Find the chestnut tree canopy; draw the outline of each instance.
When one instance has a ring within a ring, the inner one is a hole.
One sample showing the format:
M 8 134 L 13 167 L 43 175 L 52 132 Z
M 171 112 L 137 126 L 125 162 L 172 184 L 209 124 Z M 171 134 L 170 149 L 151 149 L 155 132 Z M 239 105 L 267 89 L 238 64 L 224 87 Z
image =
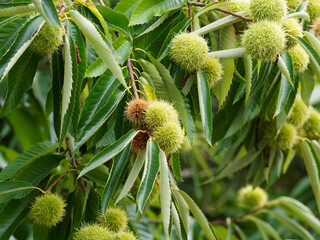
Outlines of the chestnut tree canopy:
M 320 22 L 320 0 L 218 0 L 0 0 L 0 240 L 94 240 L 148 240 L 157 239 L 188 240 L 320 239 Z

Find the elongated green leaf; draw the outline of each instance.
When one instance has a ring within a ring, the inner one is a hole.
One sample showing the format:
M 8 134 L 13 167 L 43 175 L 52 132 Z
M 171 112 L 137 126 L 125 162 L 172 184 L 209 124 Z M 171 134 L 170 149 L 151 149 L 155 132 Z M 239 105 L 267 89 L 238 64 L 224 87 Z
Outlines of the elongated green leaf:
M 211 98 L 210 94 L 209 87 L 205 74 L 199 71 L 197 73 L 197 84 L 198 90 L 199 102 L 201 117 L 202 124 L 204 131 L 205 136 L 208 143 L 211 147 L 212 135 L 212 113 Z
M 3 4 L 0 9 L 0 17 L 13 16 L 24 13 L 31 12 L 36 10 L 36 8 L 34 4 L 30 3 L 31 4 Z
M 219 108 L 221 107 L 225 100 L 229 92 L 231 84 L 232 84 L 233 74 L 235 68 L 234 59 L 221 59 L 223 74 L 222 78 L 213 89 L 214 94 L 215 94 L 219 101 Z M 218 31 L 214 32 L 215 36 L 215 41 L 212 45 L 213 49 L 211 50 L 217 50 L 234 49 L 235 47 L 236 41 L 235 30 L 233 26 L 229 26 L 224 28 L 223 28 Z M 217 22 L 220 20 L 216 21 Z
M 77 62 L 75 44 L 72 39 L 70 35 L 65 36 L 65 55 L 64 53 L 65 59 L 64 75 L 63 88 L 62 98 L 61 117 L 61 129 L 59 138 L 60 140 L 60 146 L 62 143 L 66 135 L 71 119 L 74 110 L 76 98 L 77 94 L 79 96 L 76 92 L 78 87 L 78 66 Z
M 20 30 L 23 28 L 28 21 L 28 18 L 26 17 L 20 17 L 22 18 L 15 19 L 12 21 L 7 22 L 9 23 L 1 24 L 0 27 L 0 55 L 2 56 L 6 53 L 13 43 L 18 35 Z
M 155 141 L 148 140 L 147 144 L 146 157 L 145 165 L 142 178 L 141 181 L 137 195 L 137 202 L 140 213 L 144 208 L 150 195 L 154 185 L 159 169 L 159 159 L 160 149 L 158 145 Z
M 52 62 L 52 88 L 51 86 L 52 91 L 53 113 L 53 121 L 55 132 L 57 136 L 60 136 L 61 126 L 61 119 L 60 114 L 62 98 L 61 92 L 62 92 L 63 81 L 64 75 L 64 65 L 62 49 L 60 47 L 60 49 L 52 54 L 51 60 Z
M 122 13 L 108 7 L 98 5 L 96 6 L 100 13 L 106 21 L 109 28 L 110 29 L 126 34 L 130 36 L 133 30 L 133 28 L 128 26 L 129 25 L 129 21 L 127 17 Z
M 181 91 L 182 98 L 183 96 L 184 103 L 184 107 L 186 111 L 187 115 L 187 136 L 189 141 L 192 146 L 193 143 L 194 136 L 195 130 L 195 125 L 193 117 L 191 111 L 191 106 L 190 106 L 188 98 L 184 96 L 182 92 Z
M 268 236 L 265 230 L 262 226 L 262 224 L 261 224 L 257 222 L 256 221 L 256 225 L 260 233 L 261 239 L 266 240 L 268 240 Z
M 77 132 L 78 124 L 80 116 L 80 96 L 82 88 L 82 81 L 84 77 L 86 71 L 87 65 L 87 56 L 85 47 L 85 43 L 82 36 L 81 32 L 75 23 L 71 21 L 68 21 L 69 27 L 69 33 L 72 38 L 75 45 L 76 51 L 77 53 L 78 51 L 77 63 L 76 61 L 78 73 L 77 76 L 77 82 L 74 94 L 74 99 L 75 101 L 74 106 L 74 110 L 72 116 L 72 130 L 73 130 L 72 134 L 75 139 L 77 136 Z
M 94 116 L 107 102 L 111 95 L 114 91 L 119 85 L 120 83 L 110 71 L 108 71 L 101 77 L 100 77 L 89 94 L 84 103 L 84 106 L 81 114 L 78 128 L 78 132 L 81 133 L 84 127 L 92 120 Z
M 304 72 L 301 76 L 300 83 L 301 81 L 301 97 L 306 104 L 309 104 L 312 93 L 315 86 L 316 78 L 314 73 L 311 68 L 304 71 Z
M 34 54 L 30 51 L 27 50 L 20 58 L 10 71 L 8 75 L 8 85 L 5 102 L 1 112 L 1 116 L 5 116 L 13 110 L 14 110 L 21 100 L 23 96 L 31 86 L 36 72 L 38 63 L 40 59 L 39 55 Z
M 31 43 L 36 34 L 39 29 L 39 28 L 43 22 L 42 18 L 38 16 L 33 18 L 29 20 L 23 28 L 18 34 L 15 40 L 10 49 L 6 53 L 0 60 L 0 81 L 2 81 L 4 77 L 11 69 Z
M 26 197 L 22 199 L 13 199 L 8 202 L 5 207 L 0 213 L 0 240 L 7 240 L 11 237 L 15 230 L 22 221 L 23 221 L 30 211 L 30 207 L 28 207 L 29 204 L 38 192 L 35 191 L 31 193 Z
M 294 220 L 284 215 L 282 215 L 274 211 L 270 210 L 265 210 L 265 212 L 266 212 L 275 218 L 281 223 L 284 225 L 286 225 L 291 231 L 295 233 L 303 239 L 310 240 L 314 240 L 314 238 L 304 227 Z
M 149 84 L 145 83 L 146 84 L 143 84 L 144 91 L 146 95 L 146 99 L 149 100 L 157 100 L 156 94 L 155 93 L 153 89 Z M 146 81 L 143 77 L 140 77 L 139 80 L 143 80 L 144 79 Z
M 234 223 L 232 224 L 234 228 L 238 234 L 240 239 L 243 240 L 247 240 L 247 237 L 246 236 L 239 226 Z
M 169 96 L 165 85 L 159 73 L 154 65 L 150 62 L 143 59 L 139 59 L 139 63 L 140 63 L 143 69 L 142 76 L 146 79 L 147 79 L 149 84 L 156 92 L 157 97 L 170 101 L 170 97 Z
M 171 158 L 170 160 L 170 164 L 175 178 L 180 181 L 183 181 L 181 174 L 181 168 L 180 164 L 179 153 L 175 152 L 176 153 L 173 153 Z
M 131 39 L 128 37 L 124 35 L 123 35 L 119 37 L 112 43 L 112 45 L 116 51 L 116 52 L 119 57 L 117 60 L 120 65 L 124 64 L 124 63 L 130 55 L 132 51 L 133 46 L 131 45 L 133 44 Z
M 70 234 L 74 234 L 75 231 L 80 227 L 82 219 L 83 219 L 86 208 L 87 208 L 88 198 L 90 194 L 92 188 L 92 184 L 90 183 L 89 182 L 86 186 L 86 190 L 85 194 L 83 191 L 78 191 L 75 193 L 74 202 L 71 212 L 71 221 L 72 223 L 71 230 Z M 40 240 L 42 238 L 38 239 Z
M 315 50 L 305 39 L 298 37 L 297 39 L 300 44 L 308 54 L 310 58 L 310 65 L 314 73 L 317 77 L 318 81 L 320 78 L 320 54 L 315 51 Z
M 159 52 L 157 57 L 159 60 L 159 61 L 163 59 L 169 52 L 169 51 L 171 44 L 170 44 L 173 38 L 176 34 L 180 32 L 184 32 L 191 22 L 191 20 L 186 17 L 185 19 L 175 26 L 175 27 L 171 29 L 164 42 Z
M 80 173 L 79 176 L 80 177 L 82 176 L 93 169 L 103 164 L 108 161 L 114 157 L 120 152 L 131 142 L 138 132 L 134 130 L 130 130 L 129 132 L 124 135 L 112 145 L 106 148 L 93 158 Z
M 52 0 L 32 0 L 32 1 L 35 6 L 47 23 L 50 27 L 52 24 L 52 23 L 58 27 L 62 28 L 61 27 L 61 26 L 58 15 L 57 10 Z M 52 29 L 54 29 L 53 27 Z
M 72 86 L 73 81 L 72 68 L 72 59 L 70 49 L 70 45 L 69 38 L 67 37 L 65 38 L 64 51 L 65 60 L 64 71 L 64 79 L 63 83 L 62 100 L 61 119 L 61 126 L 63 126 L 64 117 L 67 111 L 71 96 Z
M 277 98 L 276 109 L 274 116 L 277 116 L 284 108 L 294 87 L 295 86 L 291 85 L 287 77 L 283 74 L 281 75 L 280 88 L 279 93 Z M 290 55 L 288 53 L 284 53 L 282 56 L 285 64 L 289 72 L 290 76 L 291 79 L 295 79 L 293 77 L 293 66 Z
M 25 190 L 28 190 L 36 188 L 30 183 L 25 181 L 6 181 L 4 182 L 0 182 L 0 203 L 7 201 L 12 198 L 16 198 L 17 199 L 21 198 L 25 196 L 24 194 Z
M 184 0 L 160 0 L 162 1 L 156 0 L 142 0 L 134 10 L 130 19 L 130 25 L 135 25 L 142 24 L 148 21 L 153 17 L 155 16 L 159 16 L 166 12 L 176 9 L 184 5 L 186 1 Z
M 61 161 L 61 160 L 65 159 L 65 156 L 56 154 L 46 154 L 48 155 L 41 156 L 32 160 L 28 162 L 19 170 L 14 178 L 16 180 L 22 181 L 26 181 L 31 183 L 35 186 L 37 186 L 41 180 L 49 174 L 52 170 L 58 166 Z
M 171 195 L 169 177 L 169 171 L 168 167 L 167 158 L 165 154 L 161 149 L 160 152 L 160 196 L 161 208 L 163 223 L 165 235 L 168 240 L 170 238 L 169 234 L 170 216 L 171 208 L 170 210 L 171 204 Z
M 137 36 L 137 38 L 152 31 L 158 27 L 170 16 L 170 12 L 168 12 L 164 14 L 159 18 L 151 25 L 141 33 Z
M 237 110 L 241 108 L 242 106 L 242 102 L 238 101 L 237 103 L 233 104 L 233 102 L 232 97 L 235 96 L 236 91 L 231 91 L 230 94 L 230 98 L 228 98 L 223 108 L 216 113 L 213 117 L 213 143 L 215 143 L 219 141 L 220 140 L 225 138 L 227 133 L 229 130 L 231 125 L 235 124 L 239 114 Z
M 116 203 L 120 201 L 122 198 L 126 196 L 126 195 L 131 189 L 134 184 L 134 183 L 138 176 L 146 159 L 146 153 L 144 152 L 140 152 L 142 153 L 138 153 L 134 164 L 130 173 L 127 179 L 125 184 L 124 184 L 123 188 L 116 201 Z
M 44 10 L 46 14 L 50 20 L 55 26 L 60 27 L 61 27 L 61 25 L 58 14 L 57 10 L 53 1 L 54 0 L 41 0 L 41 3 Z
M 181 229 L 180 221 L 178 212 L 173 202 L 172 202 L 171 206 L 171 210 L 173 222 L 176 228 L 176 230 L 178 234 L 179 240 L 182 240 L 182 236 Z
M 104 216 L 108 206 L 108 204 L 111 198 L 114 193 L 117 186 L 120 178 L 123 172 L 128 161 L 128 158 L 130 150 L 130 145 L 127 145 L 121 154 L 120 154 L 114 159 L 110 174 L 102 196 L 102 204 L 101 202 L 102 208 L 102 212 Z
M 279 69 L 289 82 L 292 86 L 292 87 L 294 86 L 293 83 L 291 72 L 289 68 L 287 67 L 292 67 L 292 65 L 287 65 L 284 59 L 279 55 L 278 58 L 278 67 Z M 290 57 L 286 54 L 285 56 L 289 57 L 288 58 Z
M 96 168 L 85 174 L 85 176 L 92 180 L 93 181 L 103 186 L 105 186 L 108 179 L 109 169 L 104 165 L 100 165 L 100 166 Z
M 118 64 L 111 52 L 111 51 L 93 24 L 78 12 L 74 10 L 70 10 L 69 12 L 72 18 L 85 36 L 91 45 L 103 61 L 108 67 L 110 70 L 117 78 L 126 89 L 127 85 L 122 73 L 121 69 Z
M 281 240 L 281 238 L 275 229 L 268 223 L 256 217 L 252 216 L 249 216 L 246 218 L 254 222 L 267 232 L 270 236 L 272 236 L 273 239 L 277 240 Z
M 159 73 L 161 77 L 168 94 L 172 101 L 176 109 L 177 110 L 183 124 L 183 126 L 187 128 L 188 126 L 187 111 L 186 113 L 185 104 L 183 98 L 180 92 L 174 83 L 170 74 L 170 73 L 167 68 L 158 61 L 151 56 L 150 57 L 152 62 L 156 68 Z
M 148 50 L 155 53 L 154 57 L 157 57 L 156 56 L 160 49 L 159 42 L 161 46 L 169 32 L 175 25 L 180 23 L 185 17 L 185 15 L 180 11 L 172 11 L 172 14 L 167 18 L 164 21 L 160 26 L 154 29 L 154 30 L 143 35 L 138 38 L 135 38 L 135 46 Z M 144 28 L 142 24 L 141 29 L 142 32 Z M 149 22 L 153 22 L 156 18 L 154 19 Z M 138 30 L 137 35 L 139 32 Z
M 320 176 L 319 172 L 320 168 L 320 162 L 319 157 L 313 147 L 312 144 L 306 141 L 300 141 L 300 146 L 307 171 L 310 181 L 314 194 L 317 204 L 319 212 L 320 210 L 320 194 L 319 196 L 320 188 Z
M 142 0 L 121 0 L 114 9 L 124 14 L 129 18 L 131 15 L 133 11 L 136 7 L 141 1 Z
M 278 206 L 286 211 L 290 212 L 293 215 L 297 217 L 306 224 L 311 227 L 317 232 L 320 233 L 320 220 L 314 216 L 314 215 L 310 209 L 302 203 L 292 198 L 288 197 L 281 197 L 277 199 Z
M 37 144 L 20 155 L 4 169 L 0 173 L 0 181 L 6 180 L 13 177 L 23 166 L 25 164 L 29 161 L 36 158 L 46 154 L 49 152 L 53 151 L 57 146 L 57 144 L 46 141 L 46 142 L 41 143 Z
M 303 33 L 307 38 L 308 40 L 312 45 L 314 49 L 318 54 L 319 56 L 320 54 L 320 42 L 312 33 L 305 31 Z
M 85 126 L 81 132 L 81 135 L 80 135 L 76 144 L 75 151 L 76 152 L 83 143 L 98 130 L 114 111 L 121 100 L 125 93 L 126 92 L 122 92 L 119 90 L 115 90 L 108 100 L 105 105 L 100 108 L 99 110 L 93 117 Z
M 122 35 L 116 39 L 112 44 L 113 48 L 115 49 L 117 54 L 120 58 L 117 58 L 118 63 L 123 64 L 131 53 L 132 51 L 132 40 L 128 39 L 128 37 L 124 35 Z M 102 75 L 108 68 L 101 59 L 102 58 L 99 58 L 93 62 L 88 68 L 86 71 L 86 77 L 97 77 Z
M 209 224 L 210 224 L 201 210 L 191 198 L 184 192 L 180 190 L 177 190 L 179 193 L 184 199 L 188 205 L 190 210 L 197 221 L 198 223 L 201 227 L 205 235 L 208 239 L 213 239 L 211 240 L 219 239 Z
M 188 205 L 184 199 L 177 190 L 173 189 L 171 190 L 173 198 L 174 196 L 174 201 L 176 205 L 177 209 L 183 224 L 184 228 L 186 231 L 187 233 L 189 230 L 189 209 Z
M 49 237 L 50 228 L 48 227 L 44 227 L 43 225 L 39 225 L 39 224 L 34 223 L 32 224 L 33 238 L 35 240 L 47 240 Z
M 256 159 L 256 158 L 260 153 L 266 145 L 267 142 L 265 141 L 261 141 L 258 145 L 258 151 L 254 148 L 253 148 L 247 152 L 248 153 L 241 158 L 231 163 L 217 175 L 214 179 L 216 180 L 221 179 L 232 174 L 237 171 L 245 167 L 249 164 L 254 160 Z
M 244 59 L 245 77 L 246 83 L 246 91 L 245 104 L 249 103 L 248 102 L 251 91 L 252 81 L 252 61 L 250 56 L 246 56 L 242 59 Z
M 194 126 L 193 121 L 188 121 L 188 115 L 187 108 L 185 108 L 185 103 L 182 95 L 178 89 L 175 85 L 173 81 L 169 71 L 160 62 L 155 59 L 150 55 L 148 55 L 152 62 L 152 63 L 141 59 L 139 60 L 145 72 L 150 76 L 148 80 L 150 85 L 155 87 L 156 92 L 157 96 L 166 100 L 172 101 L 175 107 L 178 112 L 180 118 L 183 125 L 186 130 L 190 129 L 190 134 L 193 135 L 192 130 L 193 132 Z

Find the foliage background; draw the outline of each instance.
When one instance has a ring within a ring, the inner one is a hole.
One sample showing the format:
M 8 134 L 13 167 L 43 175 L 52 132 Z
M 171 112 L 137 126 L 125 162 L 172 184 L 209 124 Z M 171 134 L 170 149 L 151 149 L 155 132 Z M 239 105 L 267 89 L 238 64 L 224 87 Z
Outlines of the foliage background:
M 207 87 L 205 75 L 199 72 L 191 75 L 172 62 L 168 55 L 171 41 L 175 34 L 187 30 L 192 22 L 194 30 L 200 29 L 219 19 L 223 19 L 221 25 L 216 25 L 217 29 L 204 34 L 212 51 L 240 48 L 240 37 L 233 25 L 221 12 L 213 9 L 227 7 L 227 2 L 210 3 L 205 7 L 192 6 L 193 18 L 189 19 L 188 10 L 191 4 L 183 0 L 170 1 L 140 0 L 105 1 L 103 6 L 98 2 L 65 1 L 67 15 L 58 16 L 56 8 L 60 11 L 64 6 L 62 2 L 14 0 L 0 5 L 0 100 L 1 104 L 0 139 L 0 239 L 55 239 L 72 239 L 73 233 L 85 223 L 95 222 L 99 209 L 114 204 L 134 164 L 135 155 L 127 147 L 135 133 L 131 124 L 122 116 L 126 102 L 132 98 L 131 81 L 126 67 L 130 55 L 135 71 L 140 97 L 164 99 L 174 103 L 187 134 L 184 145 L 179 154 L 173 154 L 169 171 L 161 163 L 165 162 L 156 147 L 149 148 L 150 153 L 156 154 L 162 178 L 171 184 L 171 189 L 160 190 L 160 198 L 143 208 L 147 201 L 135 201 L 129 196 L 118 203 L 126 209 L 131 220 L 130 228 L 141 239 L 166 239 L 171 231 L 171 239 L 279 239 L 296 238 L 315 239 L 319 237 L 320 222 L 317 202 L 319 198 L 319 143 L 315 141 L 301 140 L 295 149 L 284 150 L 267 147 L 263 141 L 261 119 L 277 111 L 275 118 L 280 127 L 284 122 L 297 93 L 301 95 L 304 101 L 320 109 L 319 87 L 317 83 L 320 73 L 320 42 L 307 27 L 306 2 L 302 2 L 298 8 L 289 13 L 297 12 L 307 33 L 299 42 L 306 47 L 311 58 L 311 66 L 302 74 L 294 74 L 290 56 L 286 53 L 282 54 L 283 63 L 252 61 L 252 74 L 248 80 L 243 58 L 221 58 L 224 70 L 223 80 L 211 91 Z M 53 229 L 47 229 L 34 225 L 29 213 L 31 204 L 36 196 L 43 193 L 33 188 L 48 189 L 61 174 L 72 168 L 77 168 L 65 176 L 53 187 L 53 191 L 63 194 L 68 204 L 68 213 L 63 222 Z M 65 29 L 64 44 L 49 56 L 39 56 L 26 47 L 45 20 Z M 237 191 L 248 182 L 256 186 L 262 185 L 268 192 L 271 204 L 249 214 L 238 206 Z M 149 179 L 142 182 L 148 186 L 144 198 L 150 193 L 158 170 L 148 173 Z M 165 217 L 161 204 L 176 206 L 179 216 L 174 220 L 170 207 Z M 182 209 L 176 195 L 182 196 L 188 207 Z M 16 7 L 34 5 L 30 11 L 20 12 Z M 79 173 L 84 181 L 86 195 L 82 191 L 81 185 L 77 180 Z M 305 163 L 313 165 L 310 172 L 305 171 Z M 91 167 L 92 157 L 99 167 Z M 184 223 L 186 217 L 189 221 L 189 230 Z M 188 200 L 190 195 L 197 205 Z M 11 8 L 15 8 L 11 14 L 6 11 Z M 201 109 L 199 103 L 205 105 L 205 110 Z M 74 151 L 78 165 L 72 157 Z M 138 207 L 145 212 L 139 214 Z M 136 218 L 142 218 L 136 225 Z M 92 25 L 84 25 L 89 20 Z M 111 53 L 103 52 L 107 48 Z M 229 166 L 236 166 L 236 171 Z

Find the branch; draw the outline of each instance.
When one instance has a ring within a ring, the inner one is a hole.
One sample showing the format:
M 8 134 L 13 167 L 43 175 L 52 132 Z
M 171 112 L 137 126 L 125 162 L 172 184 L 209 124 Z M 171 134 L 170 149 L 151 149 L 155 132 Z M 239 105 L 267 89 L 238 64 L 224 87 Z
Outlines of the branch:
M 131 80 L 132 86 L 132 87 L 134 94 L 134 95 L 137 100 L 139 98 L 136 85 L 135 82 L 133 74 L 132 65 L 130 55 L 127 59 L 127 63 L 129 75 Z
M 72 160 L 74 170 L 75 168 L 76 170 L 76 168 L 78 164 L 78 163 L 74 156 L 73 157 L 73 152 L 70 146 L 69 139 L 68 135 L 67 137 L 66 135 L 65 142 L 66 140 L 67 149 L 69 152 L 70 156 Z M 76 172 L 76 177 L 77 175 L 78 181 L 85 195 L 86 189 L 84 185 L 83 181 L 81 177 L 79 178 L 78 178 L 79 174 L 80 173 Z
M 199 2 L 192 2 L 188 1 L 188 7 L 189 19 L 192 19 L 192 11 L 191 7 L 194 6 L 205 7 L 207 4 Z M 190 32 L 194 31 L 193 30 L 193 26 L 191 21 L 190 26 Z
M 236 222 L 241 220 L 249 215 L 257 213 L 262 210 L 266 208 L 271 207 L 275 204 L 276 204 L 276 200 L 270 201 L 272 202 L 267 203 L 261 207 L 257 208 L 253 210 L 251 210 L 242 215 L 235 217 L 231 218 L 232 223 L 233 222 Z M 219 219 L 209 222 L 213 225 L 226 225 L 226 220 L 224 219 Z
M 207 4 L 199 2 L 188 2 L 189 5 L 192 5 L 201 7 L 205 7 Z
M 73 166 L 72 168 L 66 171 L 60 175 L 46 191 L 46 192 L 50 192 L 53 187 L 57 184 L 60 179 L 69 173 L 74 170 Z
M 239 14 L 223 9 L 217 8 L 212 9 L 215 10 L 231 15 L 242 19 L 246 21 L 253 22 L 253 19 L 246 17 L 243 16 Z
M 217 8 L 212 9 L 215 10 L 231 15 L 242 19 L 246 21 L 253 22 L 253 19 L 246 17 L 243 16 L 239 14 L 223 9 Z M 189 19 L 192 19 L 192 13 L 191 8 L 192 4 L 194 6 L 205 7 L 207 4 L 202 3 L 198 2 L 188 2 L 189 12 Z M 192 28 L 192 22 L 190 25 L 190 28 Z M 192 29 L 191 30 L 192 32 Z

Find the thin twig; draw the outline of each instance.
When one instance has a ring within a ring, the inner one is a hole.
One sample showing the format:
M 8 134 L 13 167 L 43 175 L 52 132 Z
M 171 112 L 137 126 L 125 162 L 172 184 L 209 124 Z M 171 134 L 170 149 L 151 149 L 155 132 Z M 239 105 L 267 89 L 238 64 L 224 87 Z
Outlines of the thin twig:
M 262 210 L 266 208 L 271 207 L 276 203 L 276 201 L 272 201 L 266 204 L 261 207 L 257 208 L 253 210 L 251 210 L 242 215 L 235 217 L 231 218 L 232 223 L 233 222 L 237 222 L 241 220 L 249 215 L 257 213 Z M 219 219 L 209 222 L 213 225 L 226 225 L 226 220 L 224 219 Z
M 155 179 L 155 183 L 156 183 L 159 188 L 160 186 L 160 184 L 157 178 Z M 159 174 L 159 173 L 158 172 L 158 174 Z
M 279 66 L 278 65 L 279 59 L 279 55 L 276 56 L 275 64 L 274 62 L 275 67 Z
M 241 15 L 224 9 L 219 8 L 215 8 L 212 10 L 216 10 L 224 13 L 230 15 L 240 18 L 246 21 L 253 22 L 253 19 L 251 18 L 246 17 Z M 189 19 L 192 19 L 192 10 L 191 8 L 192 6 L 205 7 L 207 4 L 199 2 L 192 2 L 188 1 L 188 7 Z M 194 31 L 193 30 L 193 26 L 191 21 L 190 26 L 190 32 Z
M 74 156 L 73 157 L 73 152 L 70 145 L 69 141 L 69 137 L 67 136 L 66 135 L 65 142 L 66 140 L 67 149 L 69 152 L 71 158 L 72 160 L 73 166 L 76 170 L 78 163 Z M 81 177 L 79 178 L 78 178 L 79 174 L 80 173 L 76 172 L 76 177 L 77 175 L 78 181 L 85 195 L 86 190 L 85 186 Z
M 50 74 L 51 80 L 53 78 L 52 63 L 52 54 L 49 54 L 48 59 L 49 66 L 50 70 Z
M 132 87 L 134 94 L 135 98 L 137 99 L 139 98 L 136 85 L 135 82 L 135 80 L 133 74 L 132 65 L 130 55 L 127 59 L 127 63 L 129 75 L 131 80 L 132 86 Z
M 205 7 L 207 4 L 199 2 L 188 2 L 188 4 L 201 7 Z
M 253 22 L 253 19 L 246 17 L 243 16 L 239 14 L 223 9 L 218 8 L 216 8 L 212 10 L 215 10 L 231 15 L 242 19 L 246 21 Z
M 59 16 L 62 17 L 66 8 L 66 4 L 67 3 L 63 2 L 62 7 L 61 7 L 59 12 Z
M 72 168 L 62 173 L 50 186 L 46 191 L 46 192 L 50 192 L 53 187 L 57 184 L 60 179 L 69 173 L 73 170 L 74 170 L 73 166 Z
M 182 90 L 186 84 L 186 83 L 188 79 L 191 75 L 191 73 L 189 74 L 187 74 L 183 81 L 182 85 L 180 86 L 180 90 Z
M 287 157 L 287 152 L 286 154 L 285 150 L 281 149 L 282 153 L 285 158 Z
M 170 161 L 172 157 L 172 153 L 171 152 L 168 156 L 167 160 L 169 168 L 171 166 L 171 162 Z

